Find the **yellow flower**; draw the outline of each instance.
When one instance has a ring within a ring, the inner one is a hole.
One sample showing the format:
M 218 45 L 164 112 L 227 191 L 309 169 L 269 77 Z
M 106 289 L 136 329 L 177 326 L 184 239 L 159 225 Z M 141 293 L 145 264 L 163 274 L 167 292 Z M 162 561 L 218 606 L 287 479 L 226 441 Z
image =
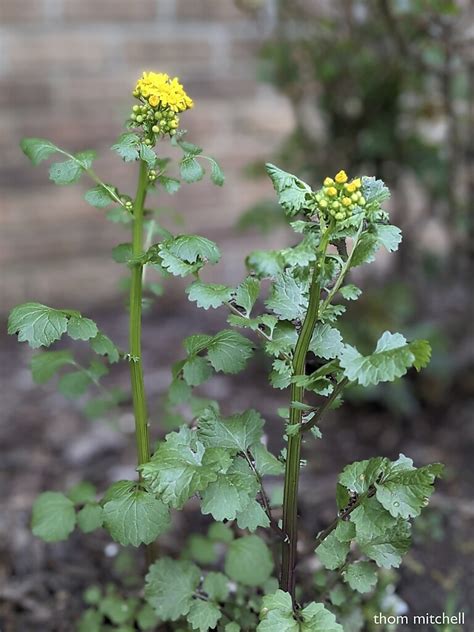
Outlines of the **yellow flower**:
M 350 182 L 352 183 L 346 183 L 344 186 L 347 191 L 351 193 L 353 193 L 355 192 L 357 188 L 354 182 Z
M 328 177 L 326 177 L 323 184 L 328 187 L 333 185 L 334 184 L 334 180 L 332 178 Z
M 326 189 L 326 193 L 329 197 L 333 197 L 337 195 L 337 189 L 334 187 L 329 187 Z
M 175 113 L 184 111 L 194 106 L 194 104 L 192 100 L 185 91 L 182 85 L 176 77 L 171 79 L 167 73 L 144 72 L 141 78 L 138 80 L 133 94 L 139 98 L 145 99 L 153 107 L 158 107 L 163 110 L 170 110 Z
M 347 181 L 348 177 L 345 171 L 344 170 L 340 170 L 336 175 L 335 177 L 335 181 L 340 184 L 344 184 Z
M 352 203 L 351 199 L 347 197 L 344 197 L 342 200 L 342 204 L 347 207 L 351 205 Z
M 360 178 L 357 178 L 353 180 L 352 184 L 354 184 L 357 189 L 361 188 L 362 185 L 361 180 Z

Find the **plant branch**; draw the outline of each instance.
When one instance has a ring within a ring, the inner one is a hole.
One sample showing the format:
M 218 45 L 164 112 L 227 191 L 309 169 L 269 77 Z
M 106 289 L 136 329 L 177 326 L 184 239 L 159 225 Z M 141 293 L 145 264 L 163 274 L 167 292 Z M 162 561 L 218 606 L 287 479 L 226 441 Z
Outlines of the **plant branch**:
M 337 384 L 332 393 L 323 403 L 318 409 L 314 417 L 309 421 L 301 425 L 299 432 L 303 433 L 308 431 L 319 423 L 326 412 L 332 405 L 338 396 L 343 390 L 349 382 L 348 378 L 344 378 L 342 381 Z
M 260 487 L 260 495 L 264 511 L 268 518 L 269 519 L 271 528 L 276 532 L 281 539 L 284 535 L 282 530 L 274 519 L 272 513 L 270 503 L 264 487 L 262 478 L 255 466 L 250 455 L 246 451 L 245 457 L 250 468 L 257 479 Z

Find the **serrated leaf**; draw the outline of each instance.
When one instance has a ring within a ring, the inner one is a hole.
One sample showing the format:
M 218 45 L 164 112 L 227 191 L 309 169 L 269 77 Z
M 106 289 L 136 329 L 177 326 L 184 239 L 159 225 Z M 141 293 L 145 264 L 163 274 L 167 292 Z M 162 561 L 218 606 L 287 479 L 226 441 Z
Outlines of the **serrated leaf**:
M 103 521 L 112 538 L 124 546 L 131 545 L 136 547 L 142 544 L 150 544 L 170 526 L 170 520 L 168 508 L 152 494 L 135 489 L 135 484 L 130 482 L 128 492 L 103 504 Z
M 211 629 L 215 628 L 222 614 L 218 606 L 214 603 L 201 600 L 194 600 L 191 606 L 188 614 L 186 618 L 188 622 L 193 630 L 198 630 L 201 632 L 206 632 Z
M 259 586 L 265 582 L 271 575 L 273 568 L 273 561 L 270 550 L 262 539 L 255 535 L 249 535 L 232 541 L 229 546 L 225 561 L 225 572 L 232 579 L 246 586 Z
M 278 590 L 273 594 L 263 596 L 262 609 L 260 615 L 261 620 L 257 628 L 257 632 L 343 632 L 342 626 L 337 623 L 334 615 L 320 603 L 311 602 L 302 610 L 298 621 L 294 618 L 291 596 L 282 590 Z
M 187 288 L 186 287 L 186 292 L 190 301 L 196 302 L 198 307 L 206 309 L 219 307 L 230 300 L 232 296 L 232 289 L 226 285 L 205 283 L 197 281 Z
M 249 317 L 253 307 L 259 295 L 260 289 L 260 281 L 253 277 L 249 276 L 236 288 L 235 297 L 235 303 L 243 309 L 246 316 Z
M 61 351 L 51 351 L 39 353 L 33 356 L 31 360 L 31 368 L 33 380 L 38 384 L 42 384 L 48 381 L 64 366 L 74 364 L 74 359 L 72 353 L 66 350 Z
M 258 443 L 262 435 L 264 421 L 258 412 L 254 410 L 248 410 L 244 412 L 236 414 L 222 420 L 214 411 L 208 410 L 198 421 L 198 436 L 205 446 L 210 447 L 216 447 L 230 449 L 244 453 L 254 444 Z
M 33 165 L 37 165 L 48 157 L 57 152 L 59 148 L 50 141 L 46 139 L 36 138 L 23 138 L 20 143 L 20 146 L 25 155 L 30 159 Z
M 237 524 L 240 529 L 246 529 L 253 533 L 258 527 L 267 528 L 270 526 L 270 521 L 262 506 L 255 499 L 251 499 L 244 509 L 238 512 L 236 516 Z
M 87 504 L 77 513 L 77 522 L 80 529 L 85 533 L 90 533 L 101 527 L 103 523 L 103 508 L 98 504 Z
M 369 541 L 380 536 L 394 528 L 398 522 L 380 504 L 374 497 L 369 498 L 364 498 L 360 505 L 350 513 L 350 521 L 355 525 L 356 533 L 356 537 L 358 541 Z
M 187 615 L 193 603 L 193 596 L 200 582 L 200 569 L 192 562 L 181 560 L 174 560 L 165 557 L 152 564 L 146 577 L 145 597 L 147 601 L 154 609 L 161 620 L 166 621 L 174 621 Z
M 377 570 L 371 562 L 359 561 L 348 566 L 344 573 L 344 579 L 352 589 L 360 593 L 368 593 L 376 586 L 378 577 Z
M 211 338 L 207 347 L 207 356 L 215 371 L 226 373 L 237 373 L 242 370 L 253 353 L 253 345 L 249 340 L 237 332 L 230 330 L 223 330 Z
M 162 246 L 166 248 L 175 256 L 189 263 L 194 263 L 199 260 L 208 261 L 213 264 L 218 263 L 221 255 L 220 250 L 214 242 L 204 237 L 197 235 L 178 235 L 173 239 L 163 243 Z
M 109 337 L 102 333 L 98 333 L 95 337 L 90 340 L 90 345 L 92 350 L 96 353 L 103 356 L 107 356 L 109 362 L 112 363 L 118 362 L 120 356 L 119 351 L 115 345 Z
M 136 134 L 132 133 L 123 133 L 119 138 L 116 144 L 111 147 L 111 149 L 117 152 L 121 156 L 123 160 L 127 162 L 137 160 L 139 157 L 139 151 L 140 139 Z
M 431 351 L 429 343 L 421 340 L 408 343 L 402 334 L 393 334 L 387 331 L 382 334 L 379 340 L 374 353 L 368 356 L 362 356 L 356 348 L 347 344 L 339 356 L 340 364 L 344 371 L 345 376 L 352 381 L 356 381 L 363 386 L 375 385 L 380 382 L 391 381 L 404 375 L 410 367 L 415 367 L 418 371 L 428 363 Z
M 303 284 L 295 279 L 292 275 L 290 271 L 285 271 L 278 276 L 273 284 L 269 298 L 265 301 L 265 305 L 282 319 L 289 320 L 304 318 L 308 303 L 307 292 L 307 284 Z
M 110 205 L 114 201 L 107 188 L 102 185 L 97 185 L 97 186 L 89 190 L 85 193 L 84 198 L 90 205 L 96 208 L 105 208 Z
M 267 172 L 271 179 L 278 197 L 279 202 L 286 212 L 289 217 L 293 217 L 310 203 L 312 191 L 310 187 L 304 182 L 295 176 L 280 169 L 274 165 L 267 163 L 265 166 Z
M 90 376 L 86 372 L 82 371 L 76 371 L 63 375 L 58 382 L 58 389 L 65 397 L 74 399 L 74 398 L 82 396 L 87 390 L 92 381 Z
M 73 159 L 69 159 L 62 162 L 52 164 L 49 170 L 49 176 L 52 181 L 59 185 L 65 185 L 74 183 L 78 181 L 86 167 L 83 165 L 89 165 L 92 161 L 88 159 L 88 155 L 93 155 L 89 152 L 83 152 L 83 154 L 79 154 Z
M 191 183 L 196 182 L 202 179 L 204 175 L 205 171 L 201 165 L 193 156 L 189 155 L 182 158 L 179 164 L 180 170 L 180 174 L 182 178 L 185 182 Z
M 203 491 L 209 484 L 217 479 L 220 472 L 225 471 L 230 466 L 231 458 L 225 451 L 213 449 L 207 450 L 203 444 L 189 428 L 182 427 L 179 432 L 174 432 L 167 435 L 165 442 L 160 443 L 151 460 L 140 468 L 144 479 L 147 483 L 151 491 L 160 495 L 164 502 L 175 508 L 181 508 L 186 501 L 194 494 L 199 491 Z
M 406 521 L 402 520 L 392 528 L 385 531 L 380 535 L 368 540 L 358 540 L 359 547 L 362 553 L 363 553 L 376 562 L 379 567 L 388 568 L 394 567 L 398 568 L 401 564 L 402 558 L 408 550 L 410 546 L 410 524 Z
M 251 447 L 251 453 L 255 461 L 255 467 L 260 476 L 273 475 L 273 476 L 283 474 L 285 465 L 280 461 L 271 453 L 267 449 L 262 443 L 258 442 Z
M 396 469 L 380 482 L 375 484 L 376 490 L 376 498 L 380 503 L 392 516 L 405 518 L 416 517 L 427 503 L 434 490 L 434 482 L 436 477 L 442 474 L 443 467 L 440 463 L 416 469 L 404 470 Z
M 67 332 L 68 336 L 74 340 L 81 340 L 86 341 L 95 337 L 98 333 L 98 329 L 96 323 L 90 319 L 77 315 L 73 315 L 68 319 Z
M 140 159 L 146 162 L 149 169 L 153 169 L 155 166 L 157 160 L 157 156 L 152 148 L 143 143 L 139 144 L 139 155 Z
M 324 567 L 329 570 L 334 570 L 342 566 L 346 559 L 350 546 L 350 542 L 343 542 L 337 538 L 333 530 L 333 532 L 329 534 L 317 548 L 316 552 Z
M 328 324 L 317 323 L 314 329 L 309 348 L 316 356 L 326 359 L 332 359 L 338 357 L 344 347 L 341 334 L 336 328 L 332 327 Z
M 340 520 L 335 530 L 334 529 L 334 534 L 337 539 L 342 542 L 350 542 L 355 536 L 355 525 L 351 522 L 346 521 L 344 520 Z
M 258 481 L 246 462 L 241 459 L 236 459 L 233 465 L 223 474 L 218 477 L 216 481 L 209 484 L 202 494 L 201 510 L 204 515 L 211 514 L 215 520 L 219 521 L 230 520 L 234 520 L 238 512 L 244 510 L 257 493 L 259 488 Z
M 34 502 L 32 516 L 32 531 L 34 535 L 47 542 L 53 542 L 65 540 L 75 528 L 76 519 L 74 505 L 70 499 L 58 492 L 43 492 Z
M 378 248 L 378 241 L 375 234 L 365 232 L 361 236 L 351 255 L 350 267 L 356 267 L 360 265 L 374 261 L 376 252 Z
M 217 572 L 209 572 L 206 576 L 203 583 L 203 589 L 207 594 L 211 600 L 218 602 L 225 602 L 229 593 L 229 580 L 223 573 Z
M 55 341 L 60 339 L 67 329 L 68 319 L 63 311 L 51 308 L 41 304 L 32 302 L 16 306 L 11 312 L 8 321 L 8 334 L 18 334 L 18 340 L 21 342 L 27 341 L 32 348 L 37 348 L 41 346 L 49 347 Z
M 348 489 L 359 494 L 365 493 L 387 469 L 389 465 L 388 459 L 381 457 L 374 457 L 374 458 L 357 462 L 347 465 L 339 476 L 339 483 Z
M 399 249 L 398 247 L 402 240 L 402 235 L 401 231 L 398 227 L 391 225 L 378 224 L 375 228 L 378 242 L 381 245 L 389 252 L 393 252 Z
M 207 359 L 199 356 L 193 356 L 187 360 L 183 367 L 183 377 L 186 383 L 190 386 L 197 386 L 203 383 L 213 375 L 213 370 Z
M 211 175 L 210 173 L 211 181 L 217 186 L 223 186 L 225 181 L 225 177 L 223 172 L 219 164 L 213 159 L 211 159 Z
M 357 300 L 359 296 L 360 296 L 362 292 L 360 288 L 359 288 L 353 284 L 349 284 L 340 288 L 340 292 L 344 299 L 349 300 Z
M 379 204 L 390 197 L 390 190 L 385 186 L 384 182 L 373 177 L 364 176 L 362 179 L 362 191 L 368 205 L 376 203 Z
M 173 194 L 177 192 L 180 188 L 181 184 L 179 180 L 174 178 L 162 175 L 158 179 L 158 181 L 163 187 L 168 194 Z

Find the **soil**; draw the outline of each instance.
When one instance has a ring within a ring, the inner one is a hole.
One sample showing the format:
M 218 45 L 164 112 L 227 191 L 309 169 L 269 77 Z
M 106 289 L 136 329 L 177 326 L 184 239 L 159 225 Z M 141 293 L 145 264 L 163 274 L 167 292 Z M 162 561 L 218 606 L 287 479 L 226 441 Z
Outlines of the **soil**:
M 31 351 L 12 337 L 3 338 L 0 353 L 0 371 L 2 398 L 0 434 L 1 502 L 0 527 L 0 632 L 72 632 L 83 608 L 82 592 L 92 584 L 123 580 L 115 562 L 118 549 L 102 531 L 86 536 L 76 532 L 66 543 L 46 544 L 32 536 L 29 526 L 31 506 L 38 493 L 45 490 L 64 490 L 81 480 L 92 481 L 101 491 L 116 479 L 134 477 L 133 421 L 126 405 L 116 419 L 118 429 L 104 422 L 85 420 L 77 403 L 65 400 L 51 385 L 35 386 L 27 369 Z M 323 421 L 323 441 L 308 440 L 304 455 L 308 463 L 302 474 L 300 495 L 302 558 L 311 553 L 311 536 L 328 524 L 335 515 L 334 492 L 337 475 L 346 463 L 380 454 L 394 458 L 400 451 L 411 456 L 418 465 L 437 460 L 446 464 L 447 472 L 421 525 L 415 533 L 415 544 L 403 566 L 397 591 L 413 614 L 441 613 L 453 599 L 456 611 L 464 609 L 474 631 L 474 614 L 468 605 L 474 603 L 474 505 L 472 494 L 474 471 L 473 381 L 465 377 L 447 384 L 431 378 L 426 382 L 410 375 L 410 385 L 422 402 L 415 414 L 394 413 L 378 402 L 350 402 Z M 144 321 L 146 379 L 154 436 L 159 437 L 160 399 L 168 384 L 171 362 L 181 353 L 180 339 L 196 331 L 195 311 L 179 303 L 147 312 Z M 259 409 L 266 419 L 269 444 L 278 450 L 281 424 L 275 408 L 287 405 L 285 392 L 275 391 L 265 383 L 265 361 L 257 356 L 245 377 L 216 376 L 203 391 L 219 400 L 225 413 L 253 406 Z M 191 502 L 190 508 L 177 517 L 173 530 L 163 539 L 162 549 L 172 554 L 178 552 L 187 534 L 195 530 L 196 524 L 206 524 Z M 120 305 L 91 315 L 118 344 L 126 347 L 126 319 Z M 225 324 L 219 314 L 208 312 L 202 320 L 208 332 L 216 331 Z M 127 366 L 114 368 L 113 383 L 127 386 Z M 140 566 L 141 555 L 133 552 Z

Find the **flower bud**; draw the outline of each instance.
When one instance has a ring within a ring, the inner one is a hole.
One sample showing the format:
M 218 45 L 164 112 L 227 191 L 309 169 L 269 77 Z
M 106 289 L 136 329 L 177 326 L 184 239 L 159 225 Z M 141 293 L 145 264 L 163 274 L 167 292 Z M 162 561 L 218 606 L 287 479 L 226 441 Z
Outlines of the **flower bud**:
M 344 170 L 340 170 L 336 175 L 335 177 L 335 181 L 340 184 L 344 184 L 346 182 L 348 178 L 346 173 Z
M 348 207 L 352 204 L 352 202 L 350 198 L 346 197 L 345 196 L 342 200 L 342 202 L 343 206 Z
M 334 180 L 332 178 L 328 177 L 327 176 L 324 180 L 323 184 L 328 187 L 334 185 Z

